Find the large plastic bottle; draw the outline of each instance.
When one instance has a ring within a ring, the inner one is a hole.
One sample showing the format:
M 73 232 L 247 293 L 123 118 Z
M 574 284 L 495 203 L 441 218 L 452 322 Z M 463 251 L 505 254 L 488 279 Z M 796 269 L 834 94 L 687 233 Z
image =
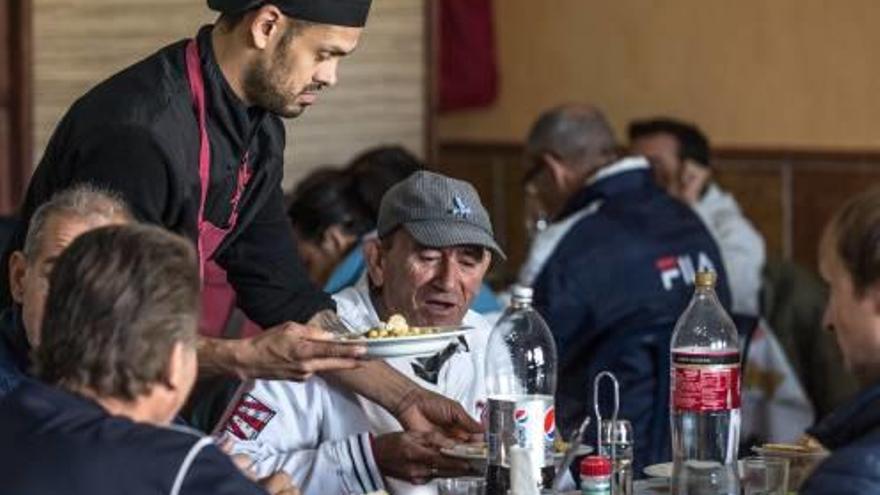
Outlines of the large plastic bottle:
M 487 475 L 487 495 L 506 495 L 511 488 L 514 495 L 538 494 L 541 488 L 550 488 L 554 475 L 553 448 L 556 427 L 555 422 L 554 395 L 556 388 L 557 356 L 554 339 L 542 317 L 532 307 L 532 289 L 517 285 L 512 292 L 512 303 L 499 320 L 490 336 L 486 351 L 486 375 L 488 403 L 488 437 L 489 453 Z M 527 472 L 518 472 L 516 478 L 520 482 L 524 479 L 534 481 L 510 487 L 511 448 L 515 448 L 517 460 L 513 466 L 519 470 L 524 468 L 522 459 L 527 458 Z
M 716 274 L 712 272 L 701 272 L 696 275 L 694 297 L 676 324 L 671 343 L 671 406 L 673 466 L 673 493 L 680 495 L 739 495 L 739 484 L 737 461 L 740 426 L 740 354 L 736 327 L 721 305 L 715 292 Z

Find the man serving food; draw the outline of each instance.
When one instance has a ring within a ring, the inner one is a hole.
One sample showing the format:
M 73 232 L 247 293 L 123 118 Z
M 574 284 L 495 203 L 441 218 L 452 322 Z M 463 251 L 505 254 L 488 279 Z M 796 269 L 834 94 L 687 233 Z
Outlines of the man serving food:
M 468 309 L 494 257 L 505 258 L 494 237 L 489 217 L 472 185 L 430 172 L 419 172 L 394 187 L 384 196 L 378 218 L 378 239 L 364 246 L 368 273 L 357 285 L 334 295 L 341 318 L 351 329 L 379 339 L 403 333 L 413 335 L 436 331 L 436 327 L 459 326 L 469 327 L 468 332 L 432 356 L 388 358 L 387 363 L 425 388 L 460 402 L 469 413 L 477 417 L 484 397 L 483 354 L 491 327 L 482 316 Z M 468 469 L 465 462 L 441 455 L 440 448 L 454 446 L 456 442 L 437 433 L 404 433 L 398 420 L 375 404 L 317 378 L 306 382 L 257 380 L 227 417 L 224 430 L 234 441 L 233 451 L 253 457 L 258 473 L 283 470 L 290 474 L 305 493 L 362 493 L 389 487 L 396 493 L 433 493 L 434 487 L 414 487 L 408 483 L 423 483 L 432 478 L 461 474 Z

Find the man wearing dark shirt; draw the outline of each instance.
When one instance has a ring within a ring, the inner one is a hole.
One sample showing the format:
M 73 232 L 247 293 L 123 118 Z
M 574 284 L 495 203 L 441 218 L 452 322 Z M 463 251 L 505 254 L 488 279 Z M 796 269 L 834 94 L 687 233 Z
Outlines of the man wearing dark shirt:
M 4 493 L 135 494 L 266 494 L 264 490 L 245 477 L 210 439 L 170 425 L 194 383 L 197 366 L 195 339 L 198 316 L 199 280 L 195 253 L 189 242 L 152 225 L 104 226 L 81 235 L 61 254 L 51 274 L 39 346 L 35 356 L 36 375 L 42 382 L 26 381 L 0 403 L 0 473 Z M 291 486 L 266 479 L 274 494 L 296 494 Z
M 470 431 L 480 430 L 461 408 L 424 390 L 380 362 L 357 363 L 365 348 L 328 342 L 329 335 L 300 321 L 330 329 L 339 327 L 331 298 L 310 284 L 297 256 L 283 207 L 281 184 L 285 133 L 280 117 L 295 118 L 314 102 L 320 90 L 335 84 L 338 60 L 355 49 L 369 10 L 370 0 L 208 0 L 208 6 L 222 13 L 216 25 L 203 27 L 194 40 L 177 42 L 102 82 L 78 100 L 59 123 L 31 180 L 11 249 L 21 249 L 33 211 L 56 192 L 79 182 L 90 182 L 121 193 L 138 220 L 155 224 L 188 237 L 198 248 L 201 276 L 217 267 L 234 289 L 238 306 L 266 332 L 241 341 L 199 338 L 200 368 L 203 372 L 243 378 L 305 379 L 316 372 L 332 372 L 332 379 L 385 406 L 408 427 L 461 426 Z M 217 310 L 207 298 L 203 308 L 209 312 Z M 0 297 L 8 298 L 8 291 L 0 289 Z

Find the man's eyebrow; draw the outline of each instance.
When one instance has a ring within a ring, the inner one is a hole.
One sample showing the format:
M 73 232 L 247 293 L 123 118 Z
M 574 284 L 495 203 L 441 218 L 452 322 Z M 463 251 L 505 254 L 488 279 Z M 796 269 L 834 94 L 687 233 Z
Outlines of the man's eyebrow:
M 343 57 L 350 54 L 354 49 L 347 51 L 342 48 L 338 46 L 332 45 L 325 45 L 320 48 L 320 52 L 321 51 L 325 52 L 330 55 L 339 57 Z
M 477 245 L 465 245 L 460 247 L 464 255 L 473 256 L 481 260 L 485 257 L 487 253 L 487 249 L 485 247 Z
M 418 251 L 439 251 L 443 249 L 439 247 L 433 247 L 425 245 L 419 243 L 415 243 L 415 250 Z

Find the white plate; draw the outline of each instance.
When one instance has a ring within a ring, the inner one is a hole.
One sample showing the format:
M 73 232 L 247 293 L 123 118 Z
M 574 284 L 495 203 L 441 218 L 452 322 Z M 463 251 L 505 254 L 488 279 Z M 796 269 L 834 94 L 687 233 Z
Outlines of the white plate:
M 668 462 L 666 463 L 662 463 L 650 465 L 644 468 L 644 474 L 650 477 L 657 478 L 671 478 L 673 469 L 673 462 Z
M 473 327 L 454 326 L 452 327 L 431 327 L 438 331 L 434 333 L 399 337 L 375 338 L 371 339 L 363 338 L 352 338 L 338 339 L 339 343 L 364 344 L 367 348 L 367 356 L 375 358 L 383 358 L 430 355 L 443 350 L 448 344 L 469 331 Z
M 673 464 L 671 461 L 666 463 L 661 463 L 648 466 L 643 469 L 644 474 L 650 477 L 657 478 L 672 478 Z M 742 465 L 742 461 L 739 461 L 739 470 L 741 474 L 743 469 Z

